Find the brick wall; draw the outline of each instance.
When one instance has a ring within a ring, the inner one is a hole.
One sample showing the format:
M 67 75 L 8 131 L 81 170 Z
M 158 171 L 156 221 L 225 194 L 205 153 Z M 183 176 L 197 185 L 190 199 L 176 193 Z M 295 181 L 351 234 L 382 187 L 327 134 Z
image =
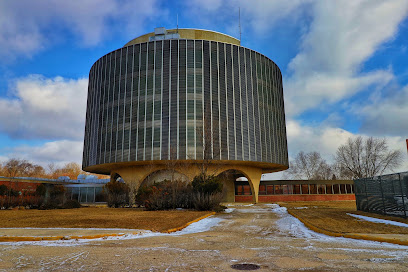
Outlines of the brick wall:
M 315 194 L 305 195 L 307 194 L 302 195 L 298 194 L 300 195 L 260 195 L 259 198 L 259 202 L 265 203 L 276 202 L 297 201 L 338 201 L 351 200 L 355 200 L 355 195 L 353 194 L 320 194 L 322 195 Z

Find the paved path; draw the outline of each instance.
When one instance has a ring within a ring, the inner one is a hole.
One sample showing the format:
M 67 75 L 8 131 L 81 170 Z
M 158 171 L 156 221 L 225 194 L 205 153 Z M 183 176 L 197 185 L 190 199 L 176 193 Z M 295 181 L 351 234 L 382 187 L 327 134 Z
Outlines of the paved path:
M 252 206 L 234 206 L 232 212 L 215 216 L 223 220 L 208 231 L 181 235 L 165 235 L 125 240 L 95 240 L 84 243 L 59 243 L 53 242 L 0 244 L 0 271 L 16 270 L 39 271 L 55 270 L 74 271 L 237 271 L 230 268 L 231 265 L 239 263 L 253 263 L 262 266 L 258 271 L 306 271 L 368 271 L 408 271 L 408 247 L 381 243 L 330 237 L 314 233 L 303 227 L 298 220 L 290 216 L 281 208 L 270 205 L 256 205 Z

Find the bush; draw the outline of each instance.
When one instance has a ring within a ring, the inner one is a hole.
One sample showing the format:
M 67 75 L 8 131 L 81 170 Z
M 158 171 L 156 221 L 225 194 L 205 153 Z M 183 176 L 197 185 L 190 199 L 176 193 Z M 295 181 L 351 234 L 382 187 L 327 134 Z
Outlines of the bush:
M 42 197 L 45 197 L 46 193 L 46 186 L 43 184 L 39 184 L 36 188 L 36 192 L 35 194 Z
M 62 207 L 64 209 L 69 209 L 80 208 L 81 206 L 81 204 L 76 200 L 69 200 L 65 202 Z
M 223 184 L 217 176 L 201 174 L 193 178 L 192 184 L 194 192 L 200 192 L 198 193 L 208 194 L 221 193 L 223 188 Z
M 194 195 L 193 203 L 193 207 L 195 210 L 204 211 L 209 210 L 218 211 L 222 211 L 223 209 L 219 202 L 221 202 L 223 197 L 222 193 L 216 193 L 208 194 L 196 192 Z
M 5 185 L 0 185 L 0 196 L 2 196 L 7 195 L 8 189 L 9 188 Z
M 223 195 L 222 196 L 223 185 L 219 177 L 212 175 L 206 175 L 202 173 L 194 178 L 192 182 L 192 185 L 194 193 L 193 205 L 195 210 L 223 210 L 220 205 Z
M 178 180 L 171 181 L 169 180 L 164 180 L 163 182 L 157 183 L 141 190 L 146 194 L 144 195 L 137 195 L 137 198 L 144 198 L 144 205 L 147 210 L 166 210 L 180 208 L 188 209 L 192 208 L 192 189 L 191 185 L 185 182 Z
M 117 208 L 118 207 L 122 207 L 129 204 L 129 186 L 126 184 L 122 182 L 114 181 L 109 181 L 104 187 L 107 193 L 108 197 L 108 206 Z
M 172 181 L 168 180 L 148 186 L 143 186 L 139 188 L 136 197 L 136 203 L 139 205 L 144 205 L 145 209 L 150 210 L 166 210 L 180 208 L 202 210 L 215 210 L 219 211 L 224 209 L 219 204 L 222 199 L 222 184 L 218 177 L 212 176 L 198 175 L 200 176 L 195 177 L 192 184 L 178 180 Z

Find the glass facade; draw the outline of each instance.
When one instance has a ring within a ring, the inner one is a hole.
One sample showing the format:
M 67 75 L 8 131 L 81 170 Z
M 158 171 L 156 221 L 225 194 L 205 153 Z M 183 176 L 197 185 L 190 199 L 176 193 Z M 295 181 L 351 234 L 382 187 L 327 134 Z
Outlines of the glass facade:
M 85 185 L 65 185 L 67 196 L 69 196 L 71 200 L 76 200 L 81 203 L 105 203 L 107 200 L 107 196 L 105 192 L 104 193 L 103 185 L 83 184 Z
M 288 162 L 281 72 L 276 64 L 266 57 L 252 50 L 236 45 L 213 41 L 176 39 L 177 40 L 163 40 L 131 45 L 112 52 L 99 59 L 92 67 L 90 72 L 85 133 L 83 167 L 116 162 L 162 160 L 180 160 L 203 159 L 209 148 L 208 158 L 216 160 L 233 160 L 272 163 L 287 166 Z

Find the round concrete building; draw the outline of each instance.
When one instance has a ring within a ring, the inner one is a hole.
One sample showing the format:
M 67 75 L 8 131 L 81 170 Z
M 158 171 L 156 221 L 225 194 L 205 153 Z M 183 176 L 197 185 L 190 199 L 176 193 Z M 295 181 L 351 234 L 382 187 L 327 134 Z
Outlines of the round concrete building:
M 95 62 L 90 71 L 83 158 L 83 170 L 91 172 L 110 175 L 114 179 L 121 178 L 132 187 L 136 188 L 145 182 L 166 177 L 170 171 L 189 181 L 200 172 L 200 168 L 204 163 L 209 174 L 224 175 L 225 201 L 234 201 L 237 177 L 247 177 L 252 201 L 257 202 L 260 179 L 262 174 L 288 169 L 287 146 L 281 69 L 271 60 L 258 52 L 241 46 L 239 40 L 227 35 L 211 31 L 190 29 L 167 30 L 159 27 L 153 32 L 134 39 L 121 48 L 105 55 Z

